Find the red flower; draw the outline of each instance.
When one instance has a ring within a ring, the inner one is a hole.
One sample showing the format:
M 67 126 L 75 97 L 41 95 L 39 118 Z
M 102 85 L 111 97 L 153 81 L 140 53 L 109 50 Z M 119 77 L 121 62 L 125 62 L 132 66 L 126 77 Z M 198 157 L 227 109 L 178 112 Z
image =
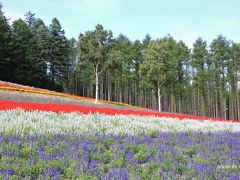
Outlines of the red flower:
M 139 111 L 135 110 L 125 110 L 110 108 L 105 108 L 86 106 L 59 104 L 45 104 L 41 103 L 23 102 L 14 101 L 6 100 L 0 100 L 0 110 L 8 110 L 20 108 L 24 110 L 32 111 L 37 110 L 43 111 L 62 112 L 66 113 L 71 112 L 79 112 L 84 114 L 95 113 L 105 114 L 112 115 L 116 115 L 120 114 L 124 115 L 128 115 L 151 116 L 160 117 L 173 118 L 177 118 L 180 120 L 184 119 L 205 120 L 217 121 L 222 122 L 232 122 L 239 123 L 239 121 L 231 121 L 227 120 L 227 121 L 215 118 L 211 118 L 181 114 L 175 114 L 156 112 Z

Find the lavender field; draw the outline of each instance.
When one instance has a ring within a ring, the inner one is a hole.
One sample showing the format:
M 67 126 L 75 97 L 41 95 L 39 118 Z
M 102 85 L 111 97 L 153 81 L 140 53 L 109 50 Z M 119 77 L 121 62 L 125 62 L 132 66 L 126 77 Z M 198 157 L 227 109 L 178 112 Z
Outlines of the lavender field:
M 176 119 L 149 117 L 141 117 L 129 115 L 125 116 L 114 116 L 95 114 L 84 115 L 77 113 L 63 114 L 37 111 L 31 112 L 19 110 L 14 110 L 10 111 L 0 111 L 0 179 L 117 179 L 240 179 L 240 129 L 239 124 L 229 123 L 223 123 L 208 121 L 204 122 L 195 120 L 185 120 L 179 121 Z
M 175 133 L 164 133 L 149 135 L 144 134 L 123 136 L 119 135 L 106 135 L 97 133 L 85 134 L 58 134 L 26 135 L 22 137 L 9 134 L 7 135 L 0 134 L 0 153 L 1 163 L 0 168 L 1 178 L 14 177 L 30 179 L 202 179 L 238 179 L 240 175 L 240 133 L 229 133 L 225 132 L 211 133 L 187 133 L 177 132 Z

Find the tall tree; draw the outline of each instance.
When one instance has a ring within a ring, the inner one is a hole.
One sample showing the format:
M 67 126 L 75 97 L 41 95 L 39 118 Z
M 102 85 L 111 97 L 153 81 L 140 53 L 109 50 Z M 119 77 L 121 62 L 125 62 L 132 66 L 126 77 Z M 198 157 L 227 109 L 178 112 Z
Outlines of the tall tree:
M 227 72 L 228 86 L 229 93 L 228 104 L 228 119 L 240 119 L 240 106 L 239 101 L 240 103 L 239 94 L 239 85 L 240 75 L 239 77 L 240 71 L 240 44 L 234 43 L 233 42 L 231 49 L 231 57 L 227 64 L 228 68 Z
M 217 98 L 216 103 L 216 117 L 218 117 L 226 119 L 226 113 L 227 109 L 226 104 L 226 92 L 226 83 L 227 77 L 226 79 L 227 73 L 226 75 L 227 69 L 227 62 L 229 61 L 230 57 L 230 41 L 228 40 L 224 37 L 220 35 L 217 38 L 212 41 L 211 48 L 211 52 L 212 58 L 214 62 L 215 68 L 216 94 Z
M 133 51 L 132 43 L 129 38 L 122 34 L 121 34 L 117 37 L 116 41 L 118 49 L 118 55 L 119 55 L 117 63 L 118 65 L 118 67 L 115 71 L 114 79 L 116 83 L 114 88 L 116 89 L 118 96 L 117 101 L 129 103 L 128 100 L 128 94 L 131 82 L 130 84 L 130 82 L 132 79 L 133 69 L 132 64 L 133 66 L 133 62 L 132 49 Z
M 33 18 L 34 19 L 30 26 L 29 26 L 34 36 L 33 37 L 31 42 L 33 49 L 32 55 L 33 57 L 32 62 L 33 60 L 33 66 L 32 81 L 34 84 L 34 86 L 45 87 L 49 88 L 49 82 L 47 74 L 47 69 L 48 53 L 47 55 L 48 48 L 48 44 L 49 32 L 47 27 L 41 19 L 37 19 Z
M 78 44 L 78 56 L 80 61 L 87 61 L 93 65 L 95 77 L 95 103 L 99 102 L 98 101 L 99 95 L 99 77 L 102 73 L 103 71 L 107 69 L 108 65 L 107 58 L 107 54 L 111 45 L 112 37 L 112 32 L 104 29 L 102 25 L 98 24 L 95 28 L 95 30 L 93 31 L 88 31 L 84 34 L 80 34 Z
M 50 34 L 49 33 L 48 53 L 48 58 L 49 69 L 51 78 L 51 84 L 56 86 L 56 88 L 60 88 L 60 89 L 66 86 L 67 74 L 69 66 L 70 56 L 70 44 L 66 37 L 65 38 L 65 33 L 61 26 L 60 22 L 55 18 L 54 18 L 51 23 L 49 28 Z
M 70 65 L 68 71 L 68 90 L 69 92 L 73 93 L 76 86 L 77 68 L 77 42 L 75 38 L 71 38 L 70 41 L 70 50 L 71 48 L 70 57 Z
M 196 97 L 197 105 L 196 109 L 200 114 L 198 115 L 205 115 L 205 111 L 207 110 L 206 106 L 207 106 L 207 98 L 206 94 L 207 92 L 206 88 L 207 80 L 206 81 L 207 70 L 206 68 L 208 64 L 207 62 L 209 56 L 207 48 L 207 42 L 202 40 L 202 38 L 198 38 L 193 45 L 193 51 L 192 55 L 191 64 L 193 68 L 193 75 L 194 85 L 196 89 L 197 99 Z
M 3 13 L 1 2 L 0 5 L 0 79 L 8 81 L 12 81 L 14 80 L 12 76 L 13 72 L 12 73 L 12 68 L 13 64 L 11 56 L 12 56 L 13 45 L 12 40 L 12 35 L 11 28 L 7 19 L 4 15 L 4 11 Z
M 158 105 L 158 110 L 162 112 L 161 99 L 161 88 L 166 81 L 170 78 L 172 77 L 171 71 L 170 70 L 172 65 L 171 64 L 171 56 L 172 44 L 171 44 L 173 40 L 171 37 L 165 37 L 167 38 L 159 39 L 155 41 L 152 40 L 147 47 L 145 51 L 145 59 L 141 65 L 140 68 L 140 73 L 147 81 L 151 82 L 152 86 L 157 89 Z
M 107 91 L 107 100 L 111 101 L 113 97 L 116 102 L 116 93 L 115 94 L 114 92 L 114 96 L 112 94 L 113 89 L 112 85 L 112 81 L 114 81 L 115 83 L 114 90 L 116 91 L 117 87 L 121 92 L 121 88 L 118 87 L 116 82 L 120 80 L 118 80 L 122 78 L 118 78 L 118 73 L 121 73 L 122 71 L 122 64 L 124 61 L 124 55 L 120 47 L 120 42 L 118 38 L 117 39 L 113 39 L 111 47 L 107 57 L 108 59 L 109 64 L 106 71 Z
M 16 82 L 24 84 L 28 84 L 31 85 L 31 81 L 32 77 L 31 77 L 33 69 L 32 70 L 33 65 L 32 58 L 33 53 L 32 41 L 33 35 L 31 31 L 26 22 L 21 19 L 20 19 L 13 22 L 12 28 L 14 43 L 14 48 L 13 52 L 14 58 L 16 65 L 14 69 L 14 77 Z
M 35 14 L 30 11 L 29 11 L 23 16 L 25 16 L 25 20 L 29 27 L 32 27 L 35 21 L 36 21 Z
M 190 95 L 189 94 L 188 91 L 189 87 L 188 85 L 190 80 L 188 75 L 189 71 L 188 67 L 189 65 L 190 55 L 190 51 L 189 49 L 183 41 L 179 41 L 174 48 L 175 50 L 176 48 L 175 52 L 174 57 L 175 55 L 174 67 L 176 75 L 175 87 L 174 92 L 175 90 L 176 101 L 178 102 L 177 105 L 176 111 L 180 113 L 183 113 L 185 109 L 183 106 L 187 103 L 184 99 L 185 98 Z

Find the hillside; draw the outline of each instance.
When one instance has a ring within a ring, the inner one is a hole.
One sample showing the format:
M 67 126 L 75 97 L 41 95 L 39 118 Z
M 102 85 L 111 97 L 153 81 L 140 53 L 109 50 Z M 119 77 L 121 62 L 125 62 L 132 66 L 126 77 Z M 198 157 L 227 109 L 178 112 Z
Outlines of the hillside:
M 18 178 L 23 179 L 118 179 L 126 180 L 131 179 L 166 179 L 201 179 L 201 177 L 220 179 L 240 179 L 239 169 L 235 164 L 239 163 L 240 128 L 240 122 L 228 122 L 217 119 L 211 119 L 203 117 L 159 112 L 115 102 L 100 101 L 98 104 L 94 104 L 94 99 L 81 97 L 42 89 L 4 82 L 0 82 L 0 179 Z M 234 164 L 233 169 L 226 169 L 230 164 Z
M 96 104 L 94 98 L 83 97 L 69 94 L 52 91 L 45 89 L 38 88 L 26 86 L 18 84 L 0 81 L 0 99 L 1 103 L 0 108 L 5 109 L 12 108 L 10 109 L 21 108 L 27 110 L 35 110 L 40 109 L 45 111 L 64 112 L 79 112 L 87 114 L 88 113 L 102 113 L 111 115 L 118 114 L 131 114 L 143 116 L 149 116 L 166 117 L 182 119 L 208 120 L 215 121 L 225 121 L 221 119 L 181 114 L 162 112 L 155 111 L 153 110 L 131 105 L 118 102 L 101 100 Z M 227 122 L 237 122 L 239 121 L 227 120 Z
M 31 102 L 46 103 L 67 104 L 75 105 L 88 106 L 105 108 L 124 109 L 137 110 L 141 110 L 155 112 L 157 112 L 153 110 L 144 108 L 130 105 L 122 103 L 110 101 L 100 100 L 96 105 L 94 101 L 96 99 L 85 97 L 77 96 L 65 93 L 61 93 L 44 89 L 31 87 L 18 84 L 1 81 L 0 82 L 0 99 L 5 100 L 13 100 L 23 102 Z

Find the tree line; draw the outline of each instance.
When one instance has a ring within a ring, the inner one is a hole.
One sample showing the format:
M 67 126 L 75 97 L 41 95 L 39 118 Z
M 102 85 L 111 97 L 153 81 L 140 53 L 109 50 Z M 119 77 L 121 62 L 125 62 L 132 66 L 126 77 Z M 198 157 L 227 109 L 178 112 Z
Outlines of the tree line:
M 36 18 L 34 13 L 29 12 L 25 14 L 25 19 L 20 19 L 13 21 L 11 26 L 0 5 L 0 80 L 8 81 L 38 87 L 84 96 L 98 98 L 112 101 L 116 101 L 163 111 L 228 119 L 240 119 L 239 75 L 240 65 L 240 44 L 234 42 L 221 35 L 217 36 L 209 45 L 202 38 L 198 38 L 191 49 L 182 41 L 177 41 L 170 35 L 153 40 L 148 34 L 143 40 L 132 41 L 122 33 L 115 39 L 111 30 L 107 30 L 100 24 L 96 25 L 95 29 L 80 34 L 77 40 L 73 38 L 67 39 L 58 19 L 54 18 L 48 27 L 40 18 Z

